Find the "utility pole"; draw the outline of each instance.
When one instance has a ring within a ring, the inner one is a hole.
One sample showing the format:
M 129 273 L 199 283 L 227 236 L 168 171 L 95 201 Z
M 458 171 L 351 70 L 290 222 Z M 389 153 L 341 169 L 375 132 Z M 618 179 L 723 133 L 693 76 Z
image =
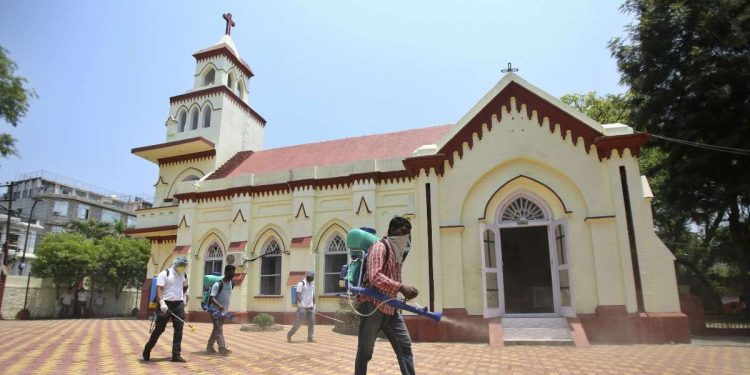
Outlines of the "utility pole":
M 13 194 L 14 182 L 10 182 L 7 186 L 8 204 L 6 228 L 6 235 L 4 245 L 3 243 L 2 261 L 0 265 L 3 268 L 0 272 L 0 319 L 3 319 L 2 312 L 2 303 L 4 295 L 6 281 L 7 277 L 6 273 L 8 257 L 10 242 L 11 220 L 12 210 Z

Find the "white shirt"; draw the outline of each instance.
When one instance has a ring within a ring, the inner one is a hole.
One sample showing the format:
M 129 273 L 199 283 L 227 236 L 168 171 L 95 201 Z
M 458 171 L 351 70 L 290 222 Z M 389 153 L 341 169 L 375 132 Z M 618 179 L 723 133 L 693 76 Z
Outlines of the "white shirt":
M 78 294 L 77 300 L 80 302 L 84 302 L 88 301 L 88 295 L 86 291 L 80 291 Z
M 157 277 L 157 286 L 163 286 L 163 299 L 166 301 L 182 301 L 184 297 L 182 289 L 188 285 L 188 283 L 186 275 L 179 275 L 174 268 L 169 268 L 169 276 L 167 276 L 167 270 L 160 272 Z
M 301 280 L 297 285 L 296 292 L 301 294 L 301 302 L 302 307 L 308 308 L 312 308 L 314 305 L 314 301 L 313 297 L 314 293 L 314 283 L 309 283 L 305 280 Z
M 73 296 L 72 295 L 70 292 L 64 292 L 61 297 L 62 301 L 62 304 L 66 305 L 70 305 L 72 301 Z

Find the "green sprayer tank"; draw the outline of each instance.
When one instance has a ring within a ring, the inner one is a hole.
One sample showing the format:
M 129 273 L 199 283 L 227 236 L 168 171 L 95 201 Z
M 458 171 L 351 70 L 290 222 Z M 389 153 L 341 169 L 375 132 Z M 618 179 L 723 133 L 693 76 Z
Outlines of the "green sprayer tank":
M 361 280 L 362 259 L 366 251 L 376 242 L 380 240 L 378 236 L 361 229 L 356 228 L 349 231 L 346 239 L 352 260 L 349 265 L 347 271 L 346 280 L 352 285 L 358 286 Z

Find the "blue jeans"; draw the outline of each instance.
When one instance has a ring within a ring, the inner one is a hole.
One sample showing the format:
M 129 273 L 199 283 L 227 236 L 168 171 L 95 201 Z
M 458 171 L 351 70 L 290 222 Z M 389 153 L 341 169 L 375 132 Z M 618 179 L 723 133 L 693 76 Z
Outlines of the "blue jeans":
M 297 309 L 295 322 L 293 326 L 287 334 L 289 340 L 296 333 L 304 319 L 307 321 L 308 332 L 308 340 L 312 340 L 314 332 L 315 318 L 313 312 L 313 308 L 298 307 Z
M 378 310 L 371 315 L 366 317 L 361 317 L 358 338 L 358 345 L 355 366 L 355 375 L 363 375 L 367 373 L 368 362 L 372 358 L 375 342 L 381 329 L 390 342 L 397 357 L 400 369 L 402 374 L 415 374 L 413 354 L 411 347 L 411 339 L 400 311 L 396 311 L 395 315 L 387 315 Z M 363 314 L 369 314 L 375 309 L 375 305 L 371 302 L 366 302 L 359 305 L 358 311 Z

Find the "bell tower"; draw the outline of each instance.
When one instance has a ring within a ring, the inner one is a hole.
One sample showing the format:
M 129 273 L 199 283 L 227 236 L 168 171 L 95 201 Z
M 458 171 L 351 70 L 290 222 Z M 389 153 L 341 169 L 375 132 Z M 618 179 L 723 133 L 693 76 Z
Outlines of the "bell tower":
M 232 27 L 236 25 L 230 12 L 222 16 L 226 22 L 225 33 L 217 44 L 193 53 L 196 63 L 192 88 L 186 92 L 170 97 L 169 115 L 165 123 L 166 139 L 164 143 L 132 149 L 132 153 L 159 165 L 159 179 L 156 186 L 156 206 L 174 204 L 171 200 L 175 192 L 174 185 L 180 182 L 203 178 L 223 164 L 240 151 L 257 151 L 262 148 L 266 121 L 249 105 L 248 86 L 253 73 L 249 66 L 240 56 L 231 35 Z

